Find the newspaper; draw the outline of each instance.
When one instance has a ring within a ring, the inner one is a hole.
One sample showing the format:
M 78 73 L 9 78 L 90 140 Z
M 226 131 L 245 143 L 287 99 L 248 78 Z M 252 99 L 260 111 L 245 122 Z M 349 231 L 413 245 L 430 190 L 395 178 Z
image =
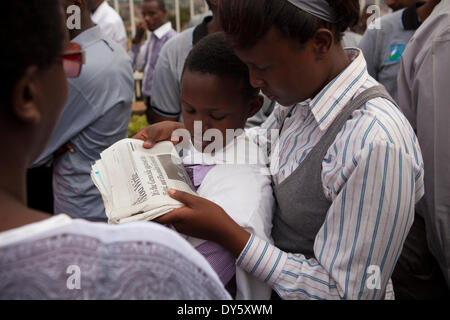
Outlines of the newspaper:
M 182 206 L 180 202 L 171 198 L 168 194 L 168 189 L 172 188 L 196 195 L 195 190 L 178 154 L 175 148 L 171 142 L 160 142 L 150 149 L 144 149 L 142 141 L 133 139 L 123 139 L 101 153 L 101 158 L 92 166 L 91 177 L 103 199 L 109 223 L 114 224 L 142 220 L 152 220 Z

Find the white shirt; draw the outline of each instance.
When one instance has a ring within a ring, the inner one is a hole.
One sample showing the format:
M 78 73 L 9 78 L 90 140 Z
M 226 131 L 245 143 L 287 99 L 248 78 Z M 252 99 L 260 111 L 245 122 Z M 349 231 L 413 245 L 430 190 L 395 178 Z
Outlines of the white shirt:
M 99 25 L 103 33 L 111 39 L 120 45 L 126 50 L 127 48 L 127 38 L 124 24 L 119 14 L 105 1 L 104 1 L 91 16 L 92 20 L 95 24 Z
M 132 49 L 129 54 L 133 61 L 133 66 L 134 70 L 140 70 L 145 67 L 144 72 L 145 73 L 147 72 L 149 67 L 150 63 L 144 64 L 147 62 L 151 61 L 152 54 L 153 48 L 155 42 L 155 38 L 160 39 L 166 35 L 171 29 L 172 31 L 172 26 L 171 22 L 167 22 L 167 23 L 163 25 L 150 34 L 144 45 L 139 45 L 133 44 Z M 146 57 L 146 53 L 148 56 Z
M 215 157 L 196 151 L 193 147 L 187 150 L 183 158 L 183 164 L 216 164 L 206 175 L 197 191 L 198 195 L 215 203 L 224 209 L 234 221 L 249 232 L 272 244 L 271 238 L 272 220 L 275 202 L 271 185 L 271 179 L 262 156 L 255 157 L 260 148 L 243 133 L 235 139 L 235 143 L 227 145 L 222 152 L 217 152 Z M 235 299 L 269 300 L 272 288 L 238 266 L 236 272 L 237 294 Z M 195 246 L 200 245 L 198 239 L 188 238 L 189 242 Z M 245 157 L 244 147 L 248 152 L 249 157 Z M 234 149 L 236 153 L 236 159 L 233 155 Z

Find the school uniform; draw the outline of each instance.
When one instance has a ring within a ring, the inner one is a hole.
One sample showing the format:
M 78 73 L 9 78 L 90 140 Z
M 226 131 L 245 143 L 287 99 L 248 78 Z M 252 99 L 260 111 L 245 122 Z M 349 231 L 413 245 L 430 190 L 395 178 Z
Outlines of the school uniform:
M 270 163 L 278 209 L 274 217 L 272 234 L 274 245 L 253 234 L 237 260 L 237 266 L 272 286 L 273 290 L 283 299 L 393 299 L 391 276 L 414 217 L 414 206 L 424 194 L 423 181 L 423 162 L 417 139 L 411 126 L 386 92 L 367 72 L 366 63 L 361 51 L 357 49 L 345 49 L 351 64 L 315 96 L 290 108 L 277 106 L 262 128 L 281 130 L 273 145 Z M 378 270 L 376 277 L 372 277 L 373 270 Z
M 243 133 L 221 151 L 216 151 L 215 156 L 197 151 L 191 144 L 183 149 L 183 162 L 199 196 L 215 203 L 224 209 L 237 224 L 268 242 L 273 243 L 271 236 L 272 222 L 275 204 L 271 184 L 271 179 L 266 166 L 267 159 L 256 144 Z M 241 300 L 268 300 L 271 295 L 271 289 L 269 285 L 235 265 L 236 260 L 227 250 L 214 242 L 188 237 L 187 239 L 207 260 L 216 272 L 223 283 L 229 287 L 233 287 L 231 282 L 235 281 L 236 299 Z
M 414 4 L 412 6 L 384 16 L 375 21 L 374 24 L 369 25 L 359 45 L 365 57 L 369 74 L 386 87 L 387 90 L 396 102 L 398 101 L 397 86 L 397 77 L 400 60 L 408 42 L 420 25 L 419 19 L 417 15 L 416 8 L 424 4 L 423 2 Z

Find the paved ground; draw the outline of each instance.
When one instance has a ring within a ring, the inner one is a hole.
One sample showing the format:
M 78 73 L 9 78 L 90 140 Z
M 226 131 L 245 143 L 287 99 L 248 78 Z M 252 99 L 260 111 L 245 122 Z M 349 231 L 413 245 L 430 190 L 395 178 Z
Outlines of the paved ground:
M 145 113 L 146 107 L 143 101 L 137 101 L 133 103 L 132 109 L 132 113 L 134 114 L 138 114 L 140 115 Z

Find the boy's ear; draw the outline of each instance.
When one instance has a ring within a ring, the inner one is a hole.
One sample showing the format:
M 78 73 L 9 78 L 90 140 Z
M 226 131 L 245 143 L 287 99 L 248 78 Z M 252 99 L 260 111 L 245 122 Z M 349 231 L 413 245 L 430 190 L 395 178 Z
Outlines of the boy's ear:
M 253 117 L 262 107 L 264 103 L 264 99 L 262 95 L 259 94 L 254 97 L 253 97 L 249 103 L 249 107 L 247 115 L 247 119 Z
M 30 66 L 25 72 L 21 79 L 17 81 L 13 88 L 11 98 L 11 110 L 14 116 L 23 122 L 31 124 L 39 123 L 41 119 L 41 113 L 36 102 L 37 96 L 40 90 L 37 85 L 36 79 L 38 68 L 34 66 Z

